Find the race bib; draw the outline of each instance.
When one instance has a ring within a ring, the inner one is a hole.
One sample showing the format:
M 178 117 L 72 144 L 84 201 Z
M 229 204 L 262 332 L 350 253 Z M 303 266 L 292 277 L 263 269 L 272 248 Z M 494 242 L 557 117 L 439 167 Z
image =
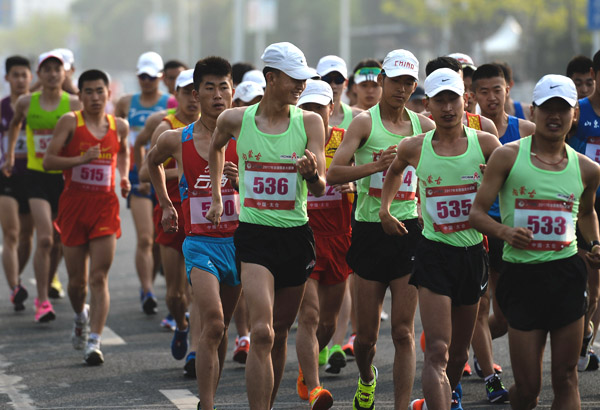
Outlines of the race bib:
M 432 219 L 433 223 L 434 231 L 446 234 L 466 230 L 471 228 L 468 220 L 471 207 L 476 195 L 477 189 L 477 184 L 467 184 L 467 185 L 436 187 L 432 187 L 426 188 L 426 210 Z
M 212 196 L 203 196 L 201 197 L 190 197 L 190 217 L 192 225 L 214 225 L 205 217 L 210 208 L 212 200 Z M 239 219 L 240 204 L 239 195 L 235 194 L 222 196 L 223 210 L 221 217 L 221 223 L 233 222 L 237 222 Z
M 414 200 L 416 195 L 417 185 L 418 178 L 417 180 L 415 168 L 409 165 L 403 170 L 402 183 L 393 200 Z M 373 174 L 370 178 L 369 195 L 374 197 L 381 198 L 382 188 L 387 170 Z M 375 162 L 380 154 L 374 154 L 374 160 Z
M 26 132 L 23 130 L 21 130 L 18 135 L 18 138 L 16 144 L 14 153 L 16 158 L 26 158 L 27 154 L 27 141 Z M 8 152 L 8 138 L 6 135 L 3 139 L 2 149 L 4 153 Z
M 250 208 L 284 210 L 293 210 L 295 206 L 296 195 L 297 171 L 294 164 L 286 163 L 267 163 L 246 161 L 245 166 L 245 174 L 244 178 L 245 190 L 244 206 Z
M 593 160 L 598 163 L 600 163 L 600 137 L 589 137 L 587 143 L 585 153 L 585 155 Z
M 316 197 L 308 190 L 307 205 L 307 209 L 311 210 L 336 208 L 341 206 L 342 194 L 332 186 L 326 185 L 325 194 L 320 197 Z
M 83 188 L 86 189 L 86 188 L 96 190 L 99 188 L 110 188 L 111 184 L 112 169 L 110 164 L 100 164 L 88 163 L 88 164 L 76 166 L 72 168 L 71 180 L 79 185 Z
M 575 229 L 572 214 L 573 203 L 556 200 L 547 200 L 515 199 L 514 223 L 514 227 L 525 227 L 529 229 L 533 232 L 533 239 L 526 249 L 544 251 L 559 251 L 567 246 L 576 238 Z
M 43 158 L 50 143 L 52 136 L 53 130 L 34 130 L 33 139 L 34 143 L 35 155 L 38 158 Z

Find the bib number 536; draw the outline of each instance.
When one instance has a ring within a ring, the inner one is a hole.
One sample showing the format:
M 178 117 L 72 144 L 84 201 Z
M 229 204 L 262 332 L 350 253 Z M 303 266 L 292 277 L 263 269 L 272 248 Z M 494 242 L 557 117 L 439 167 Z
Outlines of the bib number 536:
M 253 193 L 260 194 L 264 193 L 268 195 L 272 195 L 277 193 L 279 195 L 286 195 L 288 192 L 288 182 L 287 178 L 261 177 L 255 177 L 253 182 Z

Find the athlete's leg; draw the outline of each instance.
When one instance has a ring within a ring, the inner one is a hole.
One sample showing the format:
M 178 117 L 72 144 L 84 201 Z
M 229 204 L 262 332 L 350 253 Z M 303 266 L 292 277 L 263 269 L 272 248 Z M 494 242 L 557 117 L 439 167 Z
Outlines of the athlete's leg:
M 19 214 L 20 227 L 19 236 L 18 247 L 17 249 L 19 265 L 19 273 L 22 273 L 28 261 L 31 254 L 33 238 L 33 229 L 34 229 L 32 216 L 30 212 L 29 213 Z
M 178 330 L 185 330 L 187 326 L 185 315 L 187 308 L 187 301 L 185 296 L 185 292 L 187 277 L 185 270 L 185 262 L 182 253 L 173 248 L 168 246 L 160 245 L 161 259 L 163 262 L 163 269 L 165 277 L 166 287 L 166 304 L 170 313 L 174 318 L 177 324 Z
M 130 195 L 130 205 L 137 237 L 137 242 L 135 259 L 135 263 L 142 290 L 145 294 L 153 291 L 153 274 L 154 265 L 152 252 L 154 231 L 152 220 L 153 210 L 152 201 L 145 197 Z
M 554 399 L 551 408 L 555 410 L 564 409 L 579 409 L 581 405 L 578 387 L 577 363 L 579 358 L 579 350 L 578 345 L 583 336 L 584 319 L 582 318 L 568 325 L 550 332 L 551 342 L 552 361 L 551 365 L 552 377 L 552 383 L 554 394 Z
M 351 289 L 350 283 L 352 275 L 350 275 L 347 281 L 347 285 L 344 294 L 338 317 L 336 329 L 332 337 L 332 345 L 338 345 L 343 346 L 344 344 L 349 322 L 350 320 L 352 303 L 351 302 Z
M 36 233 L 36 248 L 34 253 L 33 264 L 36 281 L 39 303 L 45 302 L 48 298 L 49 277 L 50 269 L 50 255 L 54 245 L 54 231 L 52 223 L 52 215 L 50 203 L 44 199 L 34 198 L 30 198 L 29 203 Z
M 380 318 L 382 306 L 387 286 L 386 284 L 376 281 L 366 280 L 355 274 L 354 283 L 354 291 L 353 298 L 357 321 L 357 330 L 356 337 L 354 341 L 354 353 L 361 380 L 365 383 L 370 383 L 374 377 L 371 367 L 375 353 L 380 324 Z
M 468 360 L 469 352 L 477 315 L 478 303 L 472 305 L 452 306 L 452 335 L 448 353 L 448 363 L 446 372 L 448 377 L 451 388 L 454 390 L 460 381 L 465 364 Z M 429 343 L 429 339 L 427 339 L 427 344 Z M 430 336 L 426 333 L 428 338 Z
M 542 363 L 543 355 L 546 343 L 547 332 L 543 330 L 522 331 L 509 327 L 508 333 L 511 362 L 514 379 L 514 383 L 509 390 L 509 395 L 511 407 L 516 410 L 527 410 L 532 409 L 537 406 L 538 398 L 540 392 L 542 380 Z
M 305 383 L 309 392 L 313 389 L 320 385 L 318 371 L 318 366 L 319 342 L 317 338 L 317 328 L 319 324 L 319 295 L 318 291 L 319 285 L 317 280 L 309 278 L 307 282 L 305 291 L 298 316 L 298 327 L 296 337 L 296 349 L 299 365 L 304 377 Z
M 318 289 L 319 307 L 319 320 L 316 334 L 318 342 L 318 347 L 319 351 L 323 349 L 328 344 L 335 332 L 338 320 L 338 317 L 344 296 L 346 292 L 346 280 L 344 282 L 332 285 L 319 285 Z
M 9 287 L 12 289 L 19 284 L 19 266 L 18 249 L 20 225 L 18 215 L 18 203 L 14 198 L 4 195 L 0 197 L 0 209 L 3 209 L 0 213 L 0 223 L 3 235 L 2 262 L 3 267 Z
M 220 296 L 222 305 L 224 326 L 224 332 L 222 340 L 219 346 L 219 379 L 223 369 L 227 351 L 228 333 L 229 326 L 233 315 L 239 302 L 241 291 L 241 285 L 233 287 L 223 284 L 220 286 Z
M 48 286 L 50 287 L 54 278 L 58 273 L 58 267 L 63 256 L 62 245 L 60 238 L 60 234 L 55 230 L 53 230 L 53 245 L 50 252 L 49 272 L 48 277 Z M 56 215 L 52 215 L 52 220 L 55 220 Z M 62 289 L 58 289 L 59 292 Z
M 404 277 L 394 280 L 390 283 L 390 287 L 392 295 L 392 309 L 391 313 L 392 337 L 394 344 L 395 351 L 393 372 L 394 390 L 394 408 L 397 410 L 402 409 L 406 409 L 409 403 L 416 369 L 415 344 L 414 337 L 414 319 L 417 303 L 417 291 L 415 287 L 408 284 L 410 275 L 405 275 Z
M 243 291 L 241 293 L 240 298 L 233 316 L 238 336 L 248 336 L 249 332 L 248 321 L 248 314 L 247 307 Z
M 494 374 L 493 363 L 492 340 L 489 323 L 489 310 L 490 306 L 489 287 L 487 291 L 480 299 L 475 328 L 473 334 L 472 343 L 473 351 L 482 370 L 484 377 Z
M 506 334 L 508 330 L 508 324 L 505 317 L 500 308 L 495 295 L 496 286 L 499 278 L 499 272 L 491 267 L 489 267 L 489 280 L 488 285 L 490 289 L 489 292 L 493 308 L 493 314 L 489 316 L 489 326 L 492 339 L 498 338 Z
M 288 333 L 298 313 L 305 289 L 305 284 L 299 286 L 282 288 L 276 291 L 274 295 L 273 316 L 274 341 L 271 353 L 271 357 L 273 364 L 273 389 L 270 402 L 270 408 L 272 408 L 283 375 L 286 358 Z M 254 336 L 254 327 L 252 327 L 253 333 Z
M 78 246 L 63 246 L 64 258 L 68 276 L 67 292 L 72 308 L 77 315 L 82 312 L 86 301 L 88 285 L 88 261 L 89 243 Z
M 110 303 L 110 296 L 108 286 L 108 273 L 113 261 L 116 247 L 116 235 L 111 235 L 93 239 L 89 242 L 90 264 L 89 287 L 90 285 L 90 329 L 92 333 L 101 334 L 105 325 L 109 311 Z

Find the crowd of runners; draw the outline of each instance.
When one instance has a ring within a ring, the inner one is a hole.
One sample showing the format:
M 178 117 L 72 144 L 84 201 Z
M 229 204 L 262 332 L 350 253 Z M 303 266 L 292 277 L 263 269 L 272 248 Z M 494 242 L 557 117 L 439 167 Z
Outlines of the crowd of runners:
M 66 291 L 74 312 L 71 342 L 89 365 L 103 364 L 102 333 L 109 311 L 108 276 L 121 230 L 118 194 L 127 199 L 138 238 L 134 261 L 140 284 L 140 307 L 146 315 L 156 315 L 159 307 L 152 282 L 159 271 L 165 276 L 167 315 L 160 324 L 173 332 L 171 354 L 184 362 L 184 376 L 196 378 L 201 408 L 215 408 L 217 387 L 227 352 L 227 332 L 233 318 L 237 334 L 232 360 L 245 365 L 249 409 L 271 410 L 285 369 L 288 333 L 297 319 L 298 395 L 313 410 L 331 409 L 335 398 L 320 382 L 319 371 L 339 374 L 353 356 L 359 374 L 353 409 L 374 409 L 378 370 L 373 364 L 381 320 L 389 319 L 395 352 L 392 360 L 395 409 L 462 409 L 461 377 L 473 371 L 485 381 L 485 393 L 490 403 L 510 402 L 512 409 L 536 408 L 542 380 L 542 358 L 549 335 L 552 353 L 553 409 L 579 409 L 578 372 L 598 370 L 598 358 L 591 348 L 599 323 L 600 232 L 598 226 L 600 171 L 600 54 L 566 61 L 566 75 L 550 74 L 539 79 L 527 104 L 511 100 L 512 74 L 507 64 L 492 62 L 477 66 L 468 55 L 457 53 L 427 61 L 423 86 L 419 86 L 420 62 L 408 49 L 391 50 L 383 60 L 363 59 L 351 70 L 340 56 L 326 55 L 311 69 L 300 49 L 288 42 L 268 45 L 262 56 L 264 69 L 214 56 L 201 59 L 192 67 L 149 51 L 139 56 L 136 73 L 141 91 L 112 100 L 109 74 L 96 68 L 75 75 L 75 58 L 68 49 L 55 49 L 38 56 L 35 83 L 30 62 L 19 55 L 5 59 L 10 94 L 0 101 L 2 262 L 15 311 L 24 311 L 29 293 L 19 278 L 32 253 L 35 280 L 34 321 L 44 323 L 57 319 L 51 300 L 65 295 L 55 271 L 63 257 L 68 275 Z M 514 384 L 507 390 L 501 380 L 502 367 L 494 362 L 491 340 L 508 334 Z M 416 369 L 416 347 L 424 350 L 423 399 L 411 398 Z M 424 332 L 415 338 L 414 320 L 418 304 Z M 381 310 L 387 290 L 391 292 L 391 312 Z M 472 368 L 468 362 L 471 345 L 474 353 Z M 162 80 L 169 94 L 159 91 Z

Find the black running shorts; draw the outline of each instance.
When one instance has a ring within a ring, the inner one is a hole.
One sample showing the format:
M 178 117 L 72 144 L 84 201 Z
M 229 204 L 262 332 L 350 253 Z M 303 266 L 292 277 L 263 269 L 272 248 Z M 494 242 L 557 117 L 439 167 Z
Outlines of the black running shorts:
M 471 305 L 476 304 L 487 289 L 488 277 L 488 255 L 481 243 L 470 247 L 457 247 L 423 238 L 417 247 L 413 272 L 409 283 L 417 287 L 424 287 L 435 293 L 447 296 L 451 298 L 453 306 Z
M 64 187 L 64 179 L 62 174 L 52 174 L 28 169 L 25 174 L 25 179 L 27 187 L 27 194 L 30 199 L 43 199 L 50 203 L 52 212 L 55 215 L 58 211 L 58 205 L 59 199 Z
M 14 174 L 7 178 L 4 174 L 0 173 L 0 196 L 6 196 L 14 198 L 18 202 L 19 212 L 21 214 L 28 214 L 30 211 L 26 187 L 26 180 L 24 174 Z
M 584 315 L 587 307 L 586 296 L 587 272 L 584 262 L 577 254 L 568 258 L 537 264 L 520 264 L 505 262 L 496 289 L 496 297 L 500 307 L 511 327 L 518 330 L 527 331 L 540 329 L 548 331 L 561 328 L 577 320 Z

